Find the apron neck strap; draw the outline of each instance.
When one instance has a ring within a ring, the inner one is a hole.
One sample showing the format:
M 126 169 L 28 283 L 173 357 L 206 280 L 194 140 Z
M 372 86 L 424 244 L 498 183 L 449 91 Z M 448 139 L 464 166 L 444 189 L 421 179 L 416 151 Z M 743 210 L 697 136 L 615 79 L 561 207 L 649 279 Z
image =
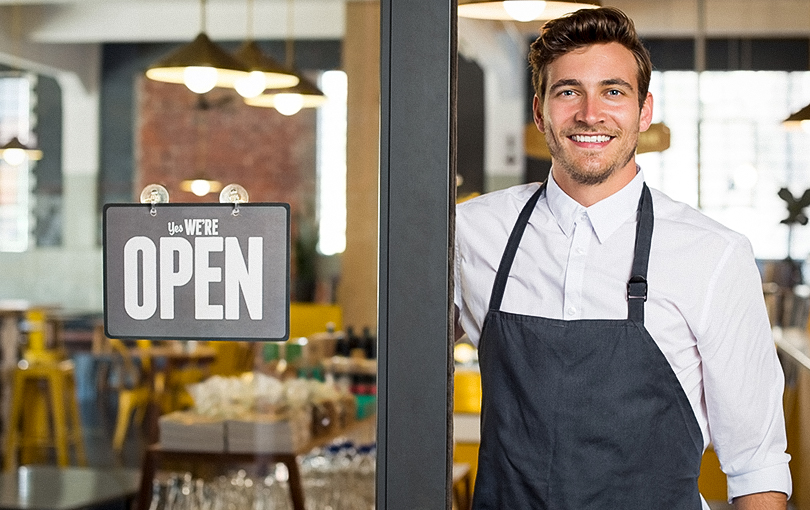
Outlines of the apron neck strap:
M 500 309 L 509 273 L 522 237 L 531 215 L 536 205 L 546 186 L 545 180 L 530 198 L 521 211 L 509 238 L 501 260 L 492 291 L 489 309 L 494 310 Z
M 647 299 L 648 288 L 647 279 L 647 274 L 654 220 L 652 198 L 648 186 L 644 183 L 638 207 L 638 219 L 636 227 L 636 234 L 634 254 L 631 276 L 627 285 L 628 319 L 638 322 L 643 323 L 644 319 L 644 304 Z

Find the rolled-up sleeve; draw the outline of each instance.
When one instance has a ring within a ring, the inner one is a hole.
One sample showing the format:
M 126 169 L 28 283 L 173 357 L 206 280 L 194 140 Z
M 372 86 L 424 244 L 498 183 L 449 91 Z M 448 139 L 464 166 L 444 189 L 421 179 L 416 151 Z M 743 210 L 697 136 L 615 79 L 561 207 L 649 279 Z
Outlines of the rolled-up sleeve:
M 775 491 L 790 495 L 792 490 L 782 400 L 784 388 L 784 376 L 777 355 L 762 293 L 762 285 L 748 241 L 741 237 L 728 245 L 712 277 L 699 330 L 696 335 L 702 363 L 705 402 L 711 440 L 727 478 L 729 499 L 758 492 Z

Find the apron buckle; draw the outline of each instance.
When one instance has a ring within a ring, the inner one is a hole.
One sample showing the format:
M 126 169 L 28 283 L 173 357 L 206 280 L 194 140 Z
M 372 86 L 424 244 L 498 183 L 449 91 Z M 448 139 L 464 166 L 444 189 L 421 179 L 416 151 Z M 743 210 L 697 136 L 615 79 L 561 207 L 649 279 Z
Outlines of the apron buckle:
M 640 299 L 647 300 L 647 292 L 648 288 L 645 276 L 635 275 L 632 276 L 627 285 L 627 299 Z

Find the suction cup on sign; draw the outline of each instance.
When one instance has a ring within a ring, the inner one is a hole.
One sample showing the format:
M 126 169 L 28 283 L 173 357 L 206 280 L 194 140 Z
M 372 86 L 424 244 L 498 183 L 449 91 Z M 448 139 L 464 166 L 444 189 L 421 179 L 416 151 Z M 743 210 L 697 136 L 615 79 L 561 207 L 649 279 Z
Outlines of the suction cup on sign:
M 234 205 L 233 216 L 239 216 L 239 203 L 247 203 L 249 199 L 248 193 L 245 188 L 238 184 L 229 184 L 221 190 L 219 199 L 221 203 L 231 203 Z
M 140 195 L 140 202 L 146 204 L 151 204 L 150 215 L 155 216 L 157 215 L 157 211 L 156 207 L 158 203 L 169 203 L 169 194 L 167 190 L 164 186 L 157 184 L 150 184 L 143 189 Z

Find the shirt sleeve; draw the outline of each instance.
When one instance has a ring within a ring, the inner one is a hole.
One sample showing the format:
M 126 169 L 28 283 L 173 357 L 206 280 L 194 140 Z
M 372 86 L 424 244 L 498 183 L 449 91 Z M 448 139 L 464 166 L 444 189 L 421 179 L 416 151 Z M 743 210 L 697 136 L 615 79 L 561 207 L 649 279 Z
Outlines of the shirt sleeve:
M 736 497 L 759 492 L 774 491 L 791 495 L 791 479 L 788 467 L 789 456 L 786 452 L 786 438 L 782 399 L 784 388 L 784 376 L 778 359 L 764 302 L 760 275 L 756 267 L 750 245 L 744 237 L 732 241 L 725 250 L 709 284 L 700 327 L 696 335 L 702 363 L 705 402 L 711 439 L 723 470 L 727 476 L 729 501 Z

